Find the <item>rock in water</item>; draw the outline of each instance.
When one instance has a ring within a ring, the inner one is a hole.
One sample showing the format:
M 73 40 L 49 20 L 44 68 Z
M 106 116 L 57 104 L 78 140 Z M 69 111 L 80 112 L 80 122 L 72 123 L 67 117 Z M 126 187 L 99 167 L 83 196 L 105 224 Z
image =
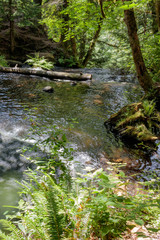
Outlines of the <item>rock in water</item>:
M 43 91 L 45 92 L 52 93 L 54 92 L 54 90 L 51 86 L 48 86 L 44 87 Z

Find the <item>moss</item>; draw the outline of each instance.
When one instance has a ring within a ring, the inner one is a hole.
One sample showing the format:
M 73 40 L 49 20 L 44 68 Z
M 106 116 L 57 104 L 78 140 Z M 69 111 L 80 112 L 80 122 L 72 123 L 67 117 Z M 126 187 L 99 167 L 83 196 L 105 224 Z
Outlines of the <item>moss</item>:
M 140 111 L 136 112 L 130 116 L 127 117 L 122 119 L 118 124 L 117 122 L 116 128 L 120 128 L 125 126 L 129 124 L 130 125 L 131 123 L 131 125 L 135 123 L 136 122 L 141 121 L 145 121 L 145 117 L 143 113 L 139 110 Z
M 106 122 L 105 125 L 109 124 L 110 125 L 110 129 L 124 140 L 127 144 L 128 145 L 135 146 L 135 144 L 138 148 L 140 143 L 140 145 L 145 145 L 147 150 L 147 146 L 151 147 L 155 152 L 155 141 L 159 138 L 155 135 L 160 133 L 160 114 L 156 109 L 155 104 L 153 101 L 149 101 L 145 99 L 143 102 L 136 103 L 128 105 L 122 108 L 119 112 L 115 114 L 110 117 L 109 121 Z
M 131 126 L 128 126 L 124 129 L 121 131 L 121 135 L 127 136 L 131 138 L 133 138 L 141 142 L 142 141 L 154 141 L 158 139 L 152 132 L 148 130 L 144 124 L 140 124 L 142 125 L 133 126 L 135 127 Z

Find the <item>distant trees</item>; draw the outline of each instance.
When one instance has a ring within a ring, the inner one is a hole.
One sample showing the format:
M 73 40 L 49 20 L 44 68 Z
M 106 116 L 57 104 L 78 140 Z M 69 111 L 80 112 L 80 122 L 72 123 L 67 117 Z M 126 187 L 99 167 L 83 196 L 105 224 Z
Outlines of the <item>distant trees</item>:
M 134 16 L 134 20 L 136 24 L 135 33 L 139 39 L 139 46 L 141 49 L 141 58 L 143 55 L 143 61 L 153 78 L 159 78 L 158 67 L 160 63 L 159 41 L 160 21 L 160 0 L 145 0 L 129 1 L 125 0 L 119 1 L 111 0 L 107 1 L 101 0 L 18 0 L 4 0 L 0 2 L 0 17 L 1 29 L 4 24 L 8 24 L 10 35 L 10 54 L 13 55 L 15 47 L 15 26 L 31 26 L 35 27 L 43 23 L 43 28 L 48 33 L 48 37 L 54 41 L 60 43 L 63 50 L 58 57 L 59 64 L 67 66 L 76 66 L 85 67 L 91 59 L 95 60 L 95 64 L 99 63 L 102 67 L 105 63 L 112 67 L 133 67 L 133 62 L 131 59 L 131 51 L 129 45 L 129 40 L 127 30 L 124 23 L 124 12 L 126 14 L 132 9 Z M 128 19 L 125 15 L 125 23 Z M 150 56 L 152 56 L 152 62 Z
M 2 26 L 9 23 L 9 28 L 10 48 L 10 54 L 11 56 L 14 52 L 15 46 L 15 25 L 22 26 L 22 27 L 25 26 L 35 25 L 39 20 L 38 19 L 39 13 L 39 9 L 37 6 L 37 2 L 38 4 L 42 1 L 34 1 L 34 2 L 31 0 L 3 0 L 5 1 L 0 1 L 0 18 L 1 26 Z
M 71 0 L 70 1 L 66 0 L 60 1 L 43 1 L 43 18 L 42 22 L 47 25 L 49 37 L 56 41 L 61 41 L 64 51 L 70 60 L 72 64 L 74 63 L 79 66 L 86 66 L 88 61 L 89 60 L 93 50 L 96 42 L 99 36 L 101 28 L 103 22 L 103 18 L 101 10 L 101 6 L 98 1 L 88 0 L 83 0 L 85 1 L 79 0 L 75 1 Z

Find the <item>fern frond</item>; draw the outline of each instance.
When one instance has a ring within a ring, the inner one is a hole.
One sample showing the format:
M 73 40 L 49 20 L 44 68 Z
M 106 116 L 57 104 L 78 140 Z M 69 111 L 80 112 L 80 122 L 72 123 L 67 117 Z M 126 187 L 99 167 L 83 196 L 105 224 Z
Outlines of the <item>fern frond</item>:
M 47 220 L 48 224 L 47 225 L 49 234 L 50 234 L 51 239 L 55 239 L 60 240 L 62 235 L 65 224 L 64 226 L 64 216 L 61 212 L 60 214 L 61 206 L 62 208 L 61 202 L 58 196 L 57 197 L 57 192 L 52 189 L 52 191 L 47 191 L 45 195 L 47 200 L 47 211 L 48 215 L 47 216 Z
M 14 240 L 12 239 L 14 238 L 10 237 L 0 230 L 0 239 L 5 240 Z
M 49 240 L 50 240 L 50 238 L 48 234 L 45 230 L 43 226 L 42 227 L 42 222 L 38 221 L 38 218 L 33 220 L 31 219 L 30 214 L 29 215 L 24 217 L 23 219 L 25 223 L 26 227 L 30 232 L 30 233 L 33 238 L 34 239 Z
M 4 219 L 2 219 L 1 221 L 0 219 L 0 224 L 1 222 L 3 226 L 6 230 L 11 232 L 10 235 L 12 238 L 12 240 L 23 240 L 25 239 L 21 231 L 12 223 L 11 222 Z

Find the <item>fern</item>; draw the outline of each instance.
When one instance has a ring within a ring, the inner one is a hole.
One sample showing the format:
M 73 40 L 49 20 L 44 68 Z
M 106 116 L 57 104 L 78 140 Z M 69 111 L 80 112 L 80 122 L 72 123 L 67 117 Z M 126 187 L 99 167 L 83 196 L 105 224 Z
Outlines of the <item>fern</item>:
M 7 235 L 3 232 L 0 230 L 0 239 L 5 240 L 13 240 L 13 238 Z
M 54 66 L 52 62 L 47 61 L 44 57 L 45 56 L 40 57 L 38 52 L 37 54 L 36 52 L 35 57 L 32 57 L 28 55 L 29 56 L 26 56 L 30 58 L 26 60 L 26 64 L 27 63 L 32 66 L 36 68 L 37 67 L 39 67 L 43 69 L 51 70 Z
M 0 219 L 0 224 L 1 222 L 3 226 L 7 231 L 11 232 L 9 238 L 11 235 L 11 239 L 14 240 L 23 240 L 25 239 L 22 233 L 18 228 L 19 227 L 17 227 L 11 222 L 4 219 L 2 219 L 1 221 Z M 6 239 L 8 240 L 8 238 L 3 238 Z M 3 236 L 0 235 L 2 238 Z
M 50 192 L 46 192 L 47 204 L 47 223 L 49 234 L 50 232 L 51 239 L 57 239 L 57 240 L 61 239 L 61 238 L 65 224 L 64 220 L 64 216 L 63 213 L 60 213 L 60 209 L 61 205 L 58 196 L 56 196 L 56 191 L 48 191 Z
M 57 240 L 61 239 L 65 226 L 65 218 L 64 214 L 62 210 L 63 206 L 61 199 L 64 194 L 61 188 L 55 184 L 54 179 L 47 174 L 42 175 L 44 176 L 36 175 L 34 171 L 29 171 L 31 173 L 27 174 L 30 179 L 29 183 L 24 181 L 21 185 L 26 188 L 24 188 L 24 193 L 30 194 L 30 201 L 26 203 L 24 207 L 25 209 L 25 216 L 22 218 L 25 223 L 27 228 L 32 232 L 32 237 L 39 238 L 43 240 L 58 239 Z

